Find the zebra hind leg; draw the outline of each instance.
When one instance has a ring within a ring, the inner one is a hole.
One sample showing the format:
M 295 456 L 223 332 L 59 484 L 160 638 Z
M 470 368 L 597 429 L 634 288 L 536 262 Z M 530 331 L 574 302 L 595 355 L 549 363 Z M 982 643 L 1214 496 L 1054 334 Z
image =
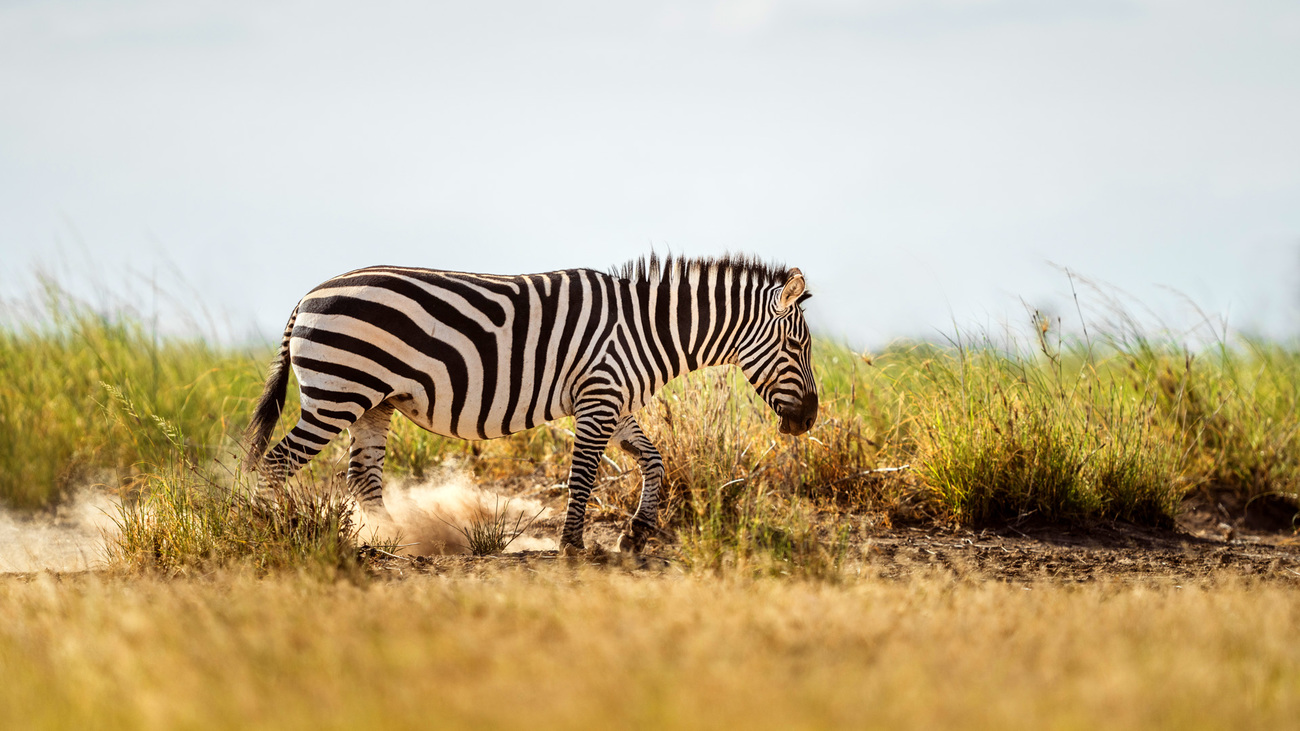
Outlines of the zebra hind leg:
M 364 413 L 359 420 L 350 427 L 351 445 L 347 482 L 349 490 L 363 511 L 368 515 L 385 520 L 392 520 L 384 505 L 382 493 L 382 477 L 386 447 L 386 440 L 389 432 L 394 406 L 386 401 Z
M 612 440 L 624 451 L 636 458 L 643 477 L 639 506 L 633 518 L 628 532 L 621 534 L 618 540 L 618 551 L 628 553 L 639 552 L 656 528 L 659 492 L 665 472 L 662 457 L 655 446 L 643 432 L 634 418 L 629 416 L 621 423 Z
M 269 451 L 256 463 L 259 476 L 259 492 L 274 499 L 284 487 L 287 481 L 329 444 L 348 424 L 337 425 L 324 420 L 312 411 L 304 409 L 297 424 Z

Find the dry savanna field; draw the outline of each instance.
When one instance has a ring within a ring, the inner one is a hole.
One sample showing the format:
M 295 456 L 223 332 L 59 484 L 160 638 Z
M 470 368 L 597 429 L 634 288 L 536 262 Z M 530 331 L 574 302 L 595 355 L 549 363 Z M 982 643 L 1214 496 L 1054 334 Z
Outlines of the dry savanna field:
M 1231 337 L 1190 348 L 1111 309 L 1080 330 L 1037 316 L 1022 338 L 956 333 L 941 343 L 907 343 L 865 354 L 822 340 L 815 348 L 823 410 L 807 437 L 786 438 L 744 380 L 725 370 L 700 373 L 669 386 L 644 413 L 643 425 L 664 455 L 668 473 L 659 533 L 640 557 L 609 552 L 636 499 L 640 479 L 631 460 L 611 450 L 587 518 L 589 552 L 565 558 L 555 552 L 572 426 L 564 421 L 505 439 L 473 443 L 442 439 L 399 422 L 388 446 L 394 525 L 360 521 L 338 489 L 346 445 L 336 443 L 272 504 L 259 497 L 237 469 L 238 445 L 271 352 L 158 336 L 130 312 L 93 309 L 51 283 L 40 300 L 10 309 L 0 327 L 0 598 L 0 728 L 636 727 L 890 728 L 1269 728 L 1292 726 L 1300 715 L 1300 547 L 1296 532 L 1300 466 L 1300 352 L 1291 345 Z

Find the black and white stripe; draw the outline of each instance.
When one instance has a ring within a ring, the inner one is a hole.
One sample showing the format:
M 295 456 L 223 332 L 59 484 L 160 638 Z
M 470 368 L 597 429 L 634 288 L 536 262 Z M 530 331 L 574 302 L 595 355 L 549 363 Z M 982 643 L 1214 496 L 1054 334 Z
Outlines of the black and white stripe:
M 653 256 L 608 274 L 585 268 L 511 277 L 398 267 L 374 267 L 343 274 L 316 287 L 301 299 L 290 318 L 248 432 L 248 467 L 258 469 L 270 484 L 281 484 L 346 428 L 353 438 L 347 482 L 365 509 L 383 512 L 381 480 L 386 439 L 394 410 L 433 433 L 468 439 L 486 439 L 514 433 L 563 416 L 576 416 L 569 503 L 560 545 L 581 547 L 585 508 L 603 451 L 611 441 L 636 457 L 643 474 L 641 503 L 620 548 L 638 550 L 656 523 L 658 491 L 663 474 L 661 456 L 633 418 L 657 390 L 673 378 L 704 366 L 736 364 L 780 418 L 782 433 L 801 434 L 813 425 L 819 405 L 811 367 L 809 332 L 798 304 L 808 296 L 800 270 L 780 268 L 741 258 L 660 261 Z M 277 445 L 263 455 L 285 400 L 290 365 L 298 379 L 302 409 L 298 423 Z

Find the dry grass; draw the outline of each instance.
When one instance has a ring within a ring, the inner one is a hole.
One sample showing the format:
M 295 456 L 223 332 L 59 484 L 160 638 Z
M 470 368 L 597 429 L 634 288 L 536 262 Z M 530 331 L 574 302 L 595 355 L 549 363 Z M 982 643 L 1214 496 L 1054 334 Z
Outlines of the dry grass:
M 1215 585 L 1006 585 L 928 573 L 900 583 L 850 576 L 838 584 L 679 575 L 639 576 L 556 567 L 472 576 L 428 576 L 362 585 L 222 576 L 204 581 L 41 576 L 0 581 L 0 726 L 11 728 L 355 728 L 359 727 L 930 728 L 1275 728 L 1291 726 L 1300 710 L 1300 591 L 1293 585 L 1223 578 Z
M 839 522 L 870 514 L 883 521 L 929 519 L 975 523 L 1036 518 L 1063 521 L 1118 518 L 1148 525 L 1169 525 L 1183 495 L 1195 490 L 1226 491 L 1243 503 L 1266 495 L 1295 500 L 1300 480 L 1300 351 L 1246 340 L 1194 352 L 1126 330 L 1074 342 L 1044 327 L 1028 343 L 957 339 L 948 345 L 901 345 L 871 357 L 818 341 L 815 357 L 823 406 L 816 429 L 798 440 L 776 434 L 775 419 L 734 370 L 707 370 L 670 385 L 643 411 L 643 424 L 666 458 L 662 538 L 684 546 L 691 565 L 713 568 L 758 556 L 804 565 L 814 574 L 834 569 L 839 559 L 833 539 Z M 181 536 L 192 523 L 233 516 L 240 511 L 200 503 L 231 490 L 235 480 L 214 466 L 233 457 L 265 359 L 197 342 L 157 340 L 130 314 L 98 312 L 51 285 L 35 323 L 0 321 L 0 503 L 33 509 L 56 503 L 71 485 L 93 480 L 122 490 L 127 503 L 158 507 L 177 524 L 152 523 L 164 533 Z M 500 440 L 469 442 L 439 438 L 397 418 L 386 461 L 388 476 L 421 478 L 456 463 L 480 480 L 533 490 L 563 482 L 572 444 L 563 421 Z M 634 509 L 640 481 L 629 458 L 610 451 L 625 474 L 607 472 L 592 512 L 624 517 Z M 346 463 L 346 439 L 339 439 L 307 469 L 302 481 L 309 486 L 329 485 Z M 292 388 L 282 430 L 297 412 Z M 138 549 L 161 539 L 139 535 Z
M 245 420 L 264 360 L 196 343 L 155 343 L 136 322 L 96 314 L 54 292 L 48 324 L 0 330 L 0 501 L 30 507 L 55 502 L 74 478 L 96 473 L 126 496 L 110 574 L 0 578 L 0 728 L 624 727 L 1147 728 L 1281 727 L 1300 714 L 1300 587 L 1223 575 L 1213 583 L 1006 584 L 925 571 L 898 582 L 881 580 L 845 543 L 864 519 L 1007 520 L 1030 514 L 1066 521 L 1100 516 L 1161 524 L 1191 489 L 1226 490 L 1244 498 L 1294 493 L 1300 483 L 1300 352 L 1249 342 L 1196 354 L 1142 338 L 1019 350 L 988 342 L 898 347 L 870 358 L 821 342 L 816 355 L 824 410 L 809 438 L 780 437 L 770 413 L 734 373 L 712 370 L 671 386 L 646 410 L 643 423 L 666 457 L 664 534 L 682 560 L 660 576 L 548 564 L 517 570 L 382 581 L 371 577 L 356 559 L 357 530 L 334 494 L 345 445 L 334 444 L 302 477 L 309 490 L 268 507 L 220 465 Z M 563 423 L 483 444 L 444 440 L 400 420 L 390 441 L 389 474 L 421 477 L 456 463 L 482 481 L 543 489 L 564 479 L 570 446 Z M 593 512 L 622 515 L 633 509 L 640 480 L 629 458 L 610 452 L 621 470 L 607 470 Z
M 466 525 L 459 526 L 444 520 L 443 522 L 457 532 L 463 539 L 463 547 L 471 554 L 477 556 L 485 556 L 503 553 L 517 538 L 525 532 L 542 512 L 541 509 L 531 516 L 516 510 L 512 521 L 509 509 L 510 501 L 506 499 L 504 506 L 498 498 L 490 511 L 483 511 L 480 515 L 472 516 Z
M 273 493 L 260 493 L 255 486 L 238 481 L 231 483 L 191 467 L 178 466 L 140 477 L 138 498 L 120 506 L 114 519 L 118 529 L 108 547 L 108 562 L 118 569 L 174 575 L 210 571 L 219 567 L 238 567 L 260 573 L 276 570 L 305 572 L 324 577 L 359 574 L 363 569 L 356 548 L 362 537 L 353 512 L 354 504 L 338 484 L 306 487 L 293 483 Z

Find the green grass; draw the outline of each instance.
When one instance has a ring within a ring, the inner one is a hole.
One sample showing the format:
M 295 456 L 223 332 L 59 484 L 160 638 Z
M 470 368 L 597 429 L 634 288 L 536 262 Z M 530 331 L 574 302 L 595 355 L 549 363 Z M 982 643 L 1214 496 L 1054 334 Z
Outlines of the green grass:
M 115 486 L 132 483 L 142 466 L 172 461 L 179 450 L 190 461 L 211 460 L 232 446 L 227 437 L 239 433 L 247 418 L 246 403 L 259 392 L 262 369 L 249 355 L 196 340 L 156 339 L 138 319 L 127 314 L 101 313 L 49 283 L 39 303 L 37 321 L 0 326 L 0 501 L 21 509 L 41 508 L 58 502 L 74 488 L 95 481 Z
M 661 538 L 678 538 L 701 567 L 761 556 L 817 569 L 835 559 L 833 547 L 836 526 L 849 517 L 870 514 L 885 520 L 943 520 L 977 524 L 1024 520 L 1075 521 L 1118 519 L 1149 525 L 1170 525 L 1182 498 L 1192 491 L 1235 495 L 1241 504 L 1268 495 L 1294 500 L 1300 479 L 1300 352 L 1279 343 L 1239 340 L 1190 353 L 1174 342 L 1124 331 L 1071 341 L 1043 327 L 1023 343 L 957 336 L 948 344 L 900 344 L 872 356 L 819 340 L 814 353 L 823 404 L 817 427 L 804 438 L 779 436 L 775 418 L 734 370 L 707 370 L 669 385 L 642 414 L 643 425 L 666 459 Z M 31 320 L 0 326 L 0 501 L 13 508 L 37 509 L 55 504 L 80 484 L 99 483 L 122 491 L 128 504 L 176 519 L 168 527 L 132 513 L 122 554 L 128 564 L 153 562 L 168 570 L 240 554 L 230 546 L 269 546 L 301 539 L 330 566 L 342 560 L 311 535 L 278 534 L 257 515 L 228 471 L 271 350 L 248 352 L 194 340 L 154 337 L 137 317 L 96 310 L 49 284 Z M 564 421 L 500 440 L 467 442 L 436 437 L 399 418 L 389 442 L 388 475 L 421 477 L 452 461 L 472 470 L 479 481 L 563 482 L 571 440 Z M 623 475 L 607 469 L 592 512 L 624 516 L 634 509 L 640 481 L 630 458 L 610 450 Z M 346 462 L 341 438 L 303 476 L 306 486 L 328 484 Z M 346 536 L 328 501 L 303 507 Z M 224 528 L 222 522 L 255 523 L 272 532 L 260 538 Z M 261 560 L 269 566 L 285 561 L 273 550 Z M 293 388 L 286 413 L 297 413 Z
M 967 522 L 988 523 L 1034 516 L 1054 521 L 1109 517 L 1145 524 L 1170 524 L 1183 490 L 1177 476 L 1179 445 L 1162 426 L 1156 403 L 1145 384 L 1117 379 L 1109 362 L 1055 355 L 1038 362 L 986 346 L 971 350 L 960 348 L 933 355 L 920 370 L 924 375 L 913 399 L 917 421 L 916 450 L 921 473 L 934 498 L 951 514 Z

